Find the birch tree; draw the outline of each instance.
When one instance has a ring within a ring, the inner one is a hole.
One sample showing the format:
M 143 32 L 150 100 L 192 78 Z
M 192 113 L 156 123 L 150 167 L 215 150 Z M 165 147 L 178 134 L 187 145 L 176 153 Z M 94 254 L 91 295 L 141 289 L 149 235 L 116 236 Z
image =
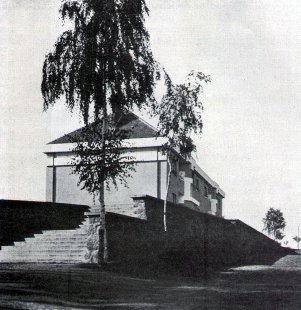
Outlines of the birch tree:
M 63 32 L 56 42 L 52 51 L 47 54 L 44 63 L 41 89 L 44 101 L 44 111 L 54 104 L 60 97 L 64 96 L 66 105 L 71 112 L 78 106 L 87 129 L 90 122 L 102 119 L 100 144 L 102 159 L 99 163 L 102 167 L 97 178 L 88 180 L 85 169 L 78 168 L 83 187 L 90 191 L 99 191 L 99 201 L 101 208 L 101 213 L 105 214 L 104 193 L 104 180 L 108 177 L 113 179 L 124 173 L 116 152 L 111 153 L 113 148 L 108 147 L 108 137 L 111 133 L 108 123 L 110 113 L 114 114 L 111 120 L 115 119 L 114 115 L 131 110 L 135 107 L 141 108 L 153 99 L 153 91 L 157 74 L 156 65 L 149 44 L 149 35 L 144 25 L 145 17 L 149 12 L 144 0 L 63 0 L 59 13 L 63 21 L 71 20 L 73 28 Z M 110 165 L 108 174 L 106 159 L 115 155 L 115 165 Z M 116 136 L 113 140 L 117 143 L 120 136 Z
M 159 135 L 167 138 L 167 142 L 164 146 L 163 149 L 166 154 L 168 162 L 169 170 L 166 195 L 164 205 L 164 230 L 167 231 L 166 213 L 167 205 L 167 196 L 169 192 L 172 168 L 172 153 L 174 149 L 186 160 L 196 148 L 192 138 L 193 133 L 200 135 L 202 133 L 203 123 L 202 118 L 203 104 L 200 97 L 203 90 L 202 84 L 210 82 L 211 80 L 210 76 L 200 72 L 191 71 L 188 76 L 185 82 L 181 84 L 175 85 L 167 73 L 165 71 L 165 76 L 166 92 L 162 99 L 161 103 L 154 107 L 153 113 L 159 117 L 158 127 L 159 131 Z

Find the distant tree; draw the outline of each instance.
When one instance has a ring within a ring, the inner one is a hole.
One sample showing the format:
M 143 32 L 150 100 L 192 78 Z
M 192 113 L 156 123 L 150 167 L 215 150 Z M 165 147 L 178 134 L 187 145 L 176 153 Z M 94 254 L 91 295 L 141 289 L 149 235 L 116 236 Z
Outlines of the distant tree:
M 268 235 L 272 236 L 274 240 L 281 240 L 283 239 L 285 235 L 284 236 L 283 232 L 286 226 L 286 223 L 282 212 L 278 209 L 270 208 L 267 212 L 265 216 L 265 218 L 263 218 L 264 228 L 263 230 L 267 232 L 269 234 Z
M 65 31 L 55 43 L 54 50 L 47 55 L 43 67 L 43 78 L 41 88 L 44 101 L 44 110 L 46 110 L 64 95 L 67 106 L 72 113 L 74 106 L 78 106 L 88 131 L 91 115 L 94 121 L 102 120 L 101 133 L 101 140 L 96 143 L 94 151 L 101 149 L 100 154 L 101 160 L 96 160 L 101 167 L 96 171 L 90 173 L 83 167 L 89 160 L 84 151 L 91 155 L 91 143 L 86 149 L 82 143 L 74 150 L 79 156 L 78 168 L 74 171 L 79 173 L 83 187 L 91 192 L 99 191 L 99 201 L 101 208 L 101 213 L 105 215 L 104 194 L 104 179 L 114 179 L 128 173 L 123 171 L 124 165 L 118 165 L 122 160 L 119 153 L 112 148 L 108 142 L 114 132 L 109 127 L 109 113 L 113 114 L 111 121 L 116 123 L 115 115 L 130 110 L 134 107 L 142 108 L 146 104 L 153 99 L 153 91 L 158 71 L 149 44 L 149 36 L 144 24 L 144 18 L 148 11 L 145 0 L 63 0 L 60 11 L 63 22 L 67 19 L 73 21 L 73 29 Z M 113 138 L 115 145 L 120 144 L 116 141 L 122 137 L 118 135 Z M 106 161 L 110 156 L 114 158 L 113 162 Z M 100 232 L 100 238 L 103 239 L 104 232 Z
M 183 158 L 187 159 L 196 148 L 191 136 L 194 133 L 201 134 L 203 126 L 202 115 L 203 105 L 200 99 L 200 95 L 203 90 L 202 84 L 203 82 L 207 83 L 211 81 L 210 76 L 200 72 L 196 72 L 192 71 L 188 76 L 186 81 L 182 84 L 175 85 L 167 73 L 165 72 L 166 93 L 163 97 L 161 103 L 155 106 L 152 112 L 159 117 L 158 127 L 160 136 L 166 137 L 168 141 L 164 146 L 164 150 L 167 156 L 169 171 L 166 196 L 164 206 L 164 229 L 167 230 L 166 216 L 167 200 L 170 184 L 172 168 L 173 153 L 175 149 Z
M 297 242 L 298 248 L 299 251 L 299 244 L 301 240 L 301 238 L 299 236 L 295 236 L 294 238 L 293 236 L 293 240 Z

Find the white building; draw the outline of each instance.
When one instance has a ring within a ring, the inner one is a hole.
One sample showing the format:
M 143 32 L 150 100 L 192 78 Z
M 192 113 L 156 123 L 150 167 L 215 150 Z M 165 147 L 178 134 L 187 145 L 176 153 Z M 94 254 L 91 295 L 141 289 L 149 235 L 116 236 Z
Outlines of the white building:
M 131 134 L 128 140 L 130 147 L 131 154 L 135 159 L 135 170 L 127 181 L 128 187 L 121 185 L 116 190 L 113 186 L 110 191 L 105 191 L 105 196 L 106 210 L 118 213 L 125 213 L 131 215 L 132 197 L 136 196 L 147 195 L 161 199 L 165 199 L 169 169 L 166 155 L 162 153 L 162 145 L 167 142 L 165 138 L 157 136 L 157 130 L 137 116 L 133 113 L 129 113 L 123 117 L 120 128 L 130 130 Z M 194 159 L 185 160 L 175 152 L 177 160 L 173 160 L 170 183 L 167 200 L 179 204 L 183 204 L 192 209 L 222 217 L 222 200 L 225 196 L 225 194 L 216 182 L 215 182 L 201 169 Z M 69 142 L 82 131 L 78 129 L 48 144 L 45 152 L 48 158 L 47 173 L 47 188 L 46 197 L 47 201 L 77 204 L 97 205 L 97 199 L 94 201 L 92 196 L 85 190 L 81 190 L 78 184 L 78 176 L 72 173 L 74 168 L 71 164 L 72 150 L 75 145 Z

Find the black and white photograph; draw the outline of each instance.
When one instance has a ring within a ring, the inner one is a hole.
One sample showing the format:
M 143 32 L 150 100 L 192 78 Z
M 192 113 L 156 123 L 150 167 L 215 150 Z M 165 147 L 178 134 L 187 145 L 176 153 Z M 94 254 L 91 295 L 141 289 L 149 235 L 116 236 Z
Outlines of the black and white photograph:
M 143 309 L 182 310 L 208 309 L 301 310 L 301 203 L 301 117 L 301 1 L 294 0 L 0 0 L 0 309 L 26 310 Z

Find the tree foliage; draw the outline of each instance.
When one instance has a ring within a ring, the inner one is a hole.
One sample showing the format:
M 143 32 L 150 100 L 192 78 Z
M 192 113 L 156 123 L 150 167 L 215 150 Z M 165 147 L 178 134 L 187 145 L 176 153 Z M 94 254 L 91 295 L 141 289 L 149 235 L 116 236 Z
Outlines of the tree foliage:
M 74 25 L 73 29 L 64 32 L 55 43 L 54 50 L 47 55 L 43 67 L 43 79 L 41 87 L 44 100 L 44 109 L 46 110 L 55 103 L 58 98 L 65 94 L 66 105 L 72 111 L 75 105 L 79 107 L 85 123 L 88 123 L 92 104 L 94 105 L 93 115 L 95 120 L 102 116 L 106 117 L 107 105 L 114 111 L 130 109 L 134 106 L 141 107 L 148 100 L 152 100 L 153 89 L 156 77 L 156 65 L 149 44 L 149 35 L 144 26 L 144 17 L 149 12 L 144 0 L 63 0 L 60 10 L 62 20 L 70 19 Z
M 202 115 L 203 105 L 200 99 L 200 95 L 203 90 L 202 82 L 209 83 L 211 80 L 210 76 L 200 72 L 191 71 L 184 83 L 177 85 L 173 84 L 171 79 L 165 71 L 166 94 L 163 97 L 161 103 L 153 107 L 152 114 L 159 116 L 158 130 L 158 135 L 167 138 L 167 142 L 163 147 L 163 149 L 167 155 L 169 170 L 166 195 L 164 205 L 164 230 L 167 231 L 166 213 L 167 203 L 167 197 L 169 190 L 171 177 L 173 154 L 173 150 L 176 150 L 183 158 L 187 159 L 196 148 L 191 136 L 193 132 L 197 134 L 201 134 L 203 126 Z
M 64 32 L 57 40 L 52 51 L 47 54 L 44 62 L 41 89 L 44 101 L 44 111 L 53 105 L 60 97 L 65 96 L 66 105 L 72 113 L 75 106 L 79 108 L 86 126 L 83 132 L 86 143 L 78 142 L 74 150 L 75 154 L 75 173 L 79 173 L 79 179 L 82 187 L 94 194 L 98 192 L 102 215 L 105 222 L 104 189 L 104 181 L 112 181 L 115 186 L 118 180 L 124 182 L 130 171 L 130 165 L 124 161 L 122 152 L 118 151 L 124 137 L 124 133 L 117 132 L 112 125 L 116 125 L 116 119 L 120 112 L 124 113 L 134 107 L 140 108 L 149 101 L 153 101 L 153 91 L 158 72 L 149 44 L 149 35 L 144 25 L 145 17 L 148 13 L 148 9 L 144 0 L 63 0 L 60 10 L 62 21 L 69 20 L 73 23 L 73 28 Z M 89 125 L 91 119 L 95 121 L 97 125 Z M 104 245 L 104 232 L 100 242 Z M 97 124 L 101 118 L 101 129 Z M 100 253 L 101 262 L 104 256 Z M 113 116 L 109 117 L 110 112 Z
M 134 159 L 129 152 L 125 152 L 126 145 L 124 141 L 128 136 L 129 132 L 123 129 L 120 129 L 118 124 L 111 118 L 107 123 L 106 132 L 104 139 L 105 148 L 103 147 L 102 120 L 97 121 L 84 127 L 71 142 L 77 142 L 74 151 L 75 154 L 71 164 L 74 165 L 74 173 L 79 174 L 79 184 L 84 189 L 93 194 L 98 193 L 103 189 L 103 184 L 105 183 L 108 191 L 113 184 L 117 189 L 117 183 L 127 185 L 126 181 L 131 175 L 131 173 L 134 169 Z
M 116 185 L 115 178 L 124 180 L 128 172 L 127 166 L 123 161 L 122 155 L 117 149 L 125 135 L 112 129 L 112 122 L 116 121 L 116 117 L 112 116 L 110 125 L 108 114 L 119 115 L 131 109 L 135 106 L 140 108 L 149 101 L 153 101 L 153 90 L 156 79 L 159 75 L 149 44 L 149 35 L 144 25 L 145 17 L 148 13 L 148 9 L 144 0 L 63 0 L 60 10 L 60 14 L 63 21 L 69 18 L 73 23 L 73 29 L 65 31 L 57 40 L 53 50 L 46 57 L 43 68 L 43 76 L 41 88 L 44 101 L 44 110 L 46 110 L 64 95 L 67 107 L 72 111 L 74 107 L 78 106 L 83 118 L 86 128 L 83 134 L 87 140 L 86 144 L 79 143 L 74 151 L 77 155 L 75 172 L 79 174 L 81 184 L 90 192 L 99 190 L 104 180 L 109 179 Z M 91 118 L 91 113 L 96 124 L 88 126 Z M 102 129 L 98 124 L 102 118 Z M 96 171 L 96 163 L 100 164 Z M 109 157 L 111 160 L 108 170 Z M 96 129 L 100 129 L 97 136 Z M 95 143 L 90 139 L 96 139 Z
M 282 240 L 284 236 L 283 232 L 286 226 L 286 223 L 282 212 L 278 209 L 270 208 L 263 219 L 264 227 L 264 231 L 266 231 L 269 235 L 273 236 L 274 241 L 275 240 Z
M 164 150 L 176 149 L 185 159 L 196 149 L 191 137 L 193 133 L 201 133 L 203 125 L 201 114 L 203 107 L 200 97 L 202 90 L 202 83 L 210 82 L 210 77 L 200 72 L 191 72 L 184 83 L 175 85 L 164 70 L 164 75 L 167 91 L 160 103 L 156 102 L 153 95 L 156 80 L 160 78 L 158 66 L 153 57 L 149 43 L 149 35 L 144 25 L 145 17 L 149 12 L 145 0 L 63 0 L 60 10 L 60 14 L 63 21 L 70 19 L 73 23 L 73 28 L 64 32 L 55 43 L 53 51 L 47 54 L 43 68 L 43 78 L 41 88 L 44 101 L 44 111 L 53 105 L 61 96 L 65 96 L 66 105 L 72 112 L 76 105 L 80 111 L 86 126 L 84 132 L 86 143 L 78 143 L 75 149 L 75 172 L 79 174 L 81 186 L 91 192 L 100 191 L 100 202 L 103 203 L 103 182 L 110 179 L 115 185 L 118 178 L 124 182 L 130 171 L 130 165 L 125 164 L 122 153 L 116 151 L 124 137 L 123 133 L 119 133 L 112 127 L 119 112 L 125 113 L 135 107 L 141 108 L 146 105 L 151 107 L 151 114 L 159 116 L 159 135 L 169 138 Z M 101 127 L 89 125 L 91 118 L 97 123 L 101 120 Z M 110 113 L 114 114 L 111 118 L 107 117 Z M 97 127 L 99 130 L 98 134 L 94 133 Z
M 211 81 L 210 76 L 200 72 L 191 71 L 188 76 L 185 82 L 177 85 L 173 84 L 167 73 L 165 73 L 166 93 L 163 97 L 161 103 L 154 107 L 154 114 L 159 116 L 159 135 L 168 138 L 168 142 L 165 146 L 167 149 L 174 148 L 185 158 L 189 157 L 196 147 L 191 137 L 192 133 L 201 134 L 203 126 L 202 116 L 203 106 L 200 95 L 203 90 L 202 84 L 203 82 L 207 83 Z

